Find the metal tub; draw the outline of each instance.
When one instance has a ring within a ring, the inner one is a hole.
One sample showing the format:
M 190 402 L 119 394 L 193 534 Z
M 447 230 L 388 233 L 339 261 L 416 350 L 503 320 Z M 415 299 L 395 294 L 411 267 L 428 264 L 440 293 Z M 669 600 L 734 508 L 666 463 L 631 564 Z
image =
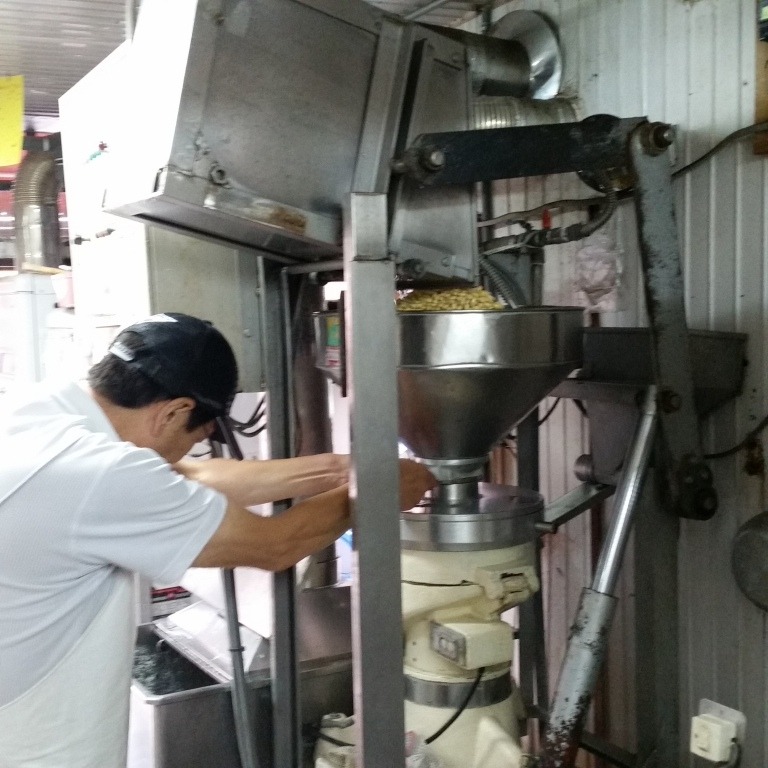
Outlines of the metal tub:
M 217 682 L 159 637 L 150 624 L 139 627 L 134 666 L 134 676 L 131 694 L 131 719 L 128 768 L 240 768 L 229 684 Z M 326 714 L 333 711 L 352 712 L 352 677 L 351 660 L 340 660 L 300 673 L 302 720 L 308 729 L 307 760 L 312 750 L 311 728 Z M 270 680 L 249 679 L 253 721 L 260 767 L 272 767 L 272 709 Z

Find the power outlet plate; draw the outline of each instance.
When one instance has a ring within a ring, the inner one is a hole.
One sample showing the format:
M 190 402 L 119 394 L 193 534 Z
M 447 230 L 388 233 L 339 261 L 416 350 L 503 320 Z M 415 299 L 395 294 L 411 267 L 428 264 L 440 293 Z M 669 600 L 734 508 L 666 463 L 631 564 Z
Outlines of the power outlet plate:
M 711 715 L 718 718 L 729 721 L 734 723 L 736 727 L 736 740 L 741 746 L 744 742 L 746 731 L 746 717 L 742 712 L 725 706 L 708 699 L 701 699 L 699 703 L 698 715 Z
M 702 699 L 699 704 L 699 713 L 692 718 L 691 727 L 690 752 L 718 765 L 733 764 L 729 761 L 733 758 L 733 743 L 743 744 L 746 730 L 746 719 L 743 713 L 707 699 Z

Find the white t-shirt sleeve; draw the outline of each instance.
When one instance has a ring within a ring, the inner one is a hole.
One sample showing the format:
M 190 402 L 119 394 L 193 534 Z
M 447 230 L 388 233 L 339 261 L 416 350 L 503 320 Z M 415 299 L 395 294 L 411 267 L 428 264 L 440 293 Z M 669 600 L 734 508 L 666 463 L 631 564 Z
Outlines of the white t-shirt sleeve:
M 79 557 L 99 567 L 109 563 L 140 573 L 158 585 L 177 584 L 221 523 L 227 506 L 226 497 L 218 492 L 187 479 L 176 472 L 154 452 L 123 443 L 106 445 L 90 492 L 81 506 L 73 526 L 73 543 Z

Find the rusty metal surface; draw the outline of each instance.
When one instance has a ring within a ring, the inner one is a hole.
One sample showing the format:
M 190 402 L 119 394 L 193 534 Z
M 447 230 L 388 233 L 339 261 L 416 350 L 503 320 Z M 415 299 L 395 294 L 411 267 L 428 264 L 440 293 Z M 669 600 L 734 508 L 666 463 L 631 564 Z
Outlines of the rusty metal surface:
M 582 593 L 579 610 L 571 630 L 567 652 L 561 670 L 556 692 L 544 738 L 544 749 L 542 759 L 542 768 L 572 768 L 579 747 L 581 731 L 590 705 L 595 684 L 605 656 L 611 622 L 617 601 L 614 597 L 585 588 Z
M 649 123 L 636 128 L 630 140 L 630 156 L 636 176 L 635 195 L 647 309 L 652 330 L 654 371 L 659 391 L 659 408 L 667 470 L 667 504 L 679 516 L 706 520 L 716 512 L 718 502 L 710 471 L 702 459 L 699 429 L 695 406 L 690 348 L 684 300 L 684 284 L 679 251 L 670 166 L 664 149 L 670 139 L 671 126 Z

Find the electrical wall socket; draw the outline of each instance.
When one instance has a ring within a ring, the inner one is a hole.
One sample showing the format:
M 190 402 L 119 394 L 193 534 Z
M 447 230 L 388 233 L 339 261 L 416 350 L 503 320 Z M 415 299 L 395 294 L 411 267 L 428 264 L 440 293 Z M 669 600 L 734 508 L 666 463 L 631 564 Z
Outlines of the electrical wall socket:
M 732 743 L 743 744 L 746 730 L 746 718 L 742 713 L 707 699 L 702 699 L 699 704 L 699 714 L 692 718 L 690 748 L 690 752 L 695 755 L 714 763 L 724 763 L 730 760 Z

